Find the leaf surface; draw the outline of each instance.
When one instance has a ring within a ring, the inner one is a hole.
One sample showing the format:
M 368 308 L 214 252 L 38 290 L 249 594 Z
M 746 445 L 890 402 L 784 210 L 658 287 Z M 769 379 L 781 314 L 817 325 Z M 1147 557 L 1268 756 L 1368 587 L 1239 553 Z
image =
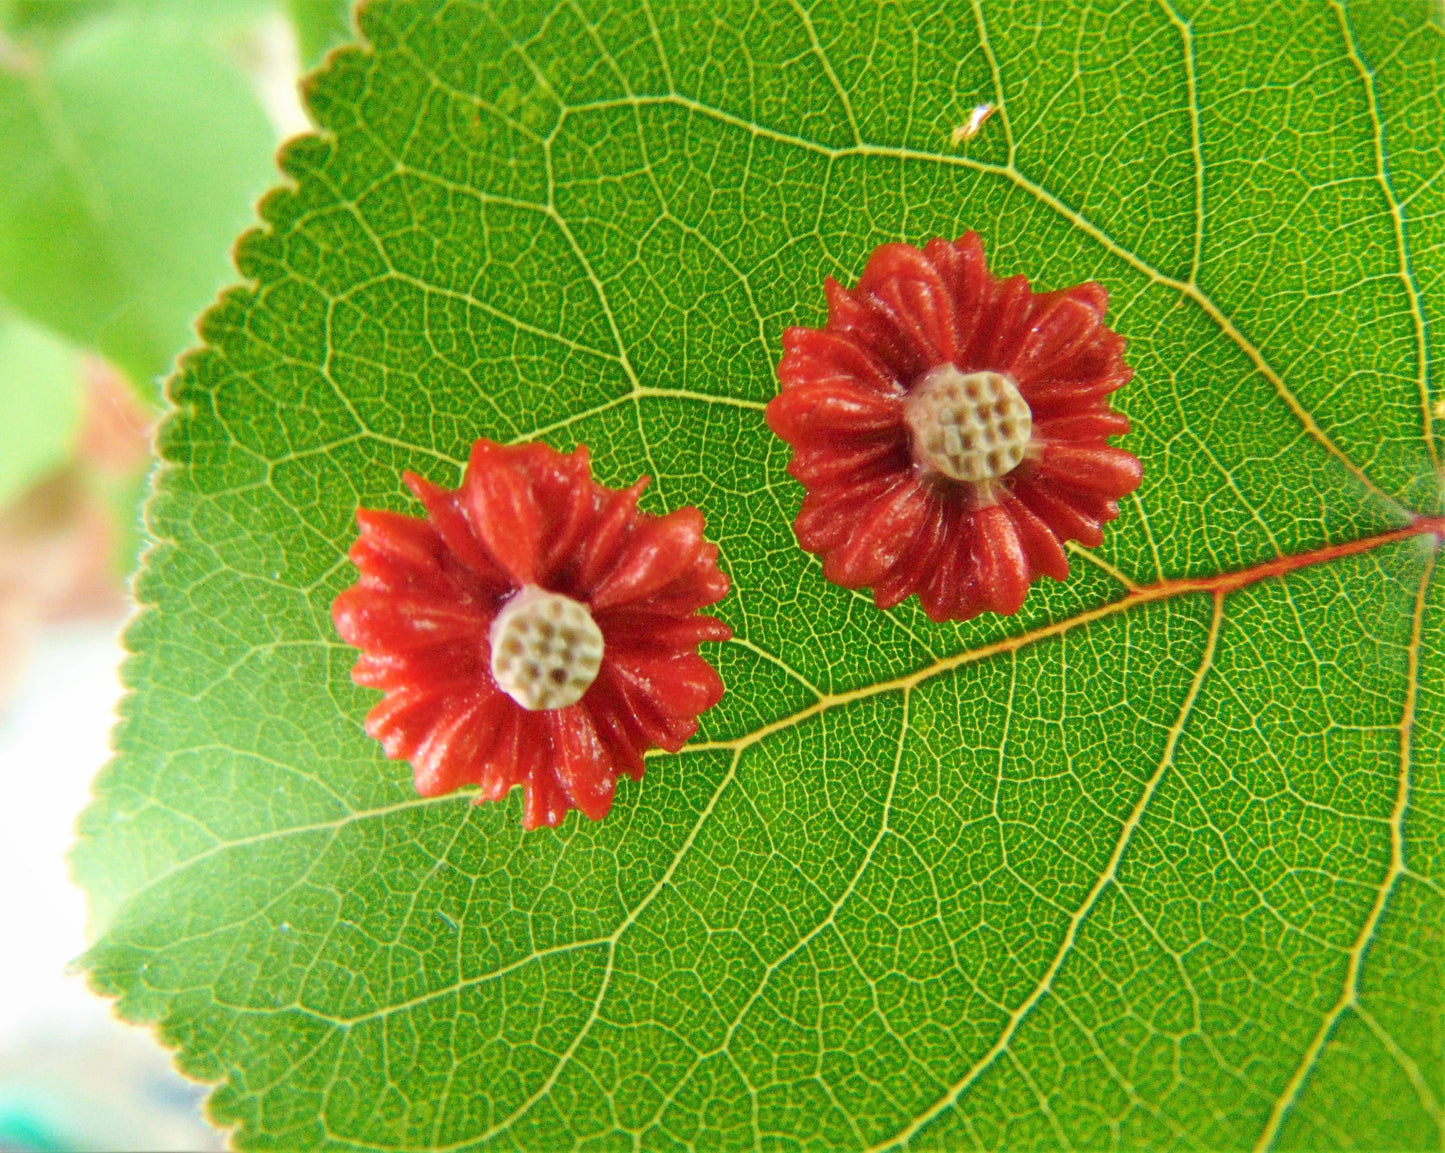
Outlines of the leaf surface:
M 130 1019 L 156 1022 L 188 1073 L 218 1083 L 211 1110 L 243 1148 L 906 1147 L 1436 1148 L 1442 1143 L 1441 749 L 1445 744 L 1445 614 L 1438 432 L 1445 270 L 1441 24 L 1428 5 L 983 3 L 964 6 L 374 3 L 358 19 L 368 46 L 334 54 L 308 90 L 322 134 L 287 146 L 286 175 L 237 253 L 248 286 L 223 297 L 170 389 L 176 408 L 165 427 L 117 761 L 102 775 L 75 859 L 103 932 L 85 964 Z M 730 690 L 689 750 L 653 759 L 604 822 L 523 835 L 518 806 L 421 799 L 359 726 L 375 695 L 354 688 L 327 607 L 354 576 L 345 558 L 357 506 L 411 510 L 397 475 L 408 468 L 450 486 L 479 435 L 589 445 L 604 483 L 654 476 L 646 508 L 701 507 L 735 591 L 718 607 L 738 639 L 713 651 Z M 785 326 L 822 320 L 824 275 L 852 283 L 876 244 L 958 234 L 979 229 L 993 269 L 1049 289 L 1099 279 L 1138 376 L 1120 396 L 1145 482 L 1095 554 L 1076 553 L 1068 582 L 1038 584 L 1017 616 L 933 626 L 911 601 L 887 613 L 827 582 L 790 533 L 801 494 L 762 419 Z M 974 137 L 954 131 L 983 103 L 997 106 Z

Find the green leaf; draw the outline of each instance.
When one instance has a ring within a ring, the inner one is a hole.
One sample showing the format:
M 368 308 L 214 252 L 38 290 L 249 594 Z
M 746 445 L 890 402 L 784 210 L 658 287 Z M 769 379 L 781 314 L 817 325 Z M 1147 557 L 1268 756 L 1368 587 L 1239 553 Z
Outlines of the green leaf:
M 350 0 L 288 0 L 287 6 L 297 34 L 302 59 L 310 65 L 318 63 L 327 51 L 351 40 Z
M 126 716 L 74 858 L 104 932 L 84 963 L 127 1018 L 156 1023 L 186 1072 L 218 1084 L 210 1109 L 243 1148 L 869 1147 L 1438 1148 L 1441 1144 L 1445 675 L 1442 489 L 1434 429 L 1445 327 L 1445 49 L 1437 10 L 1422 2 L 1100 6 L 1055 0 L 880 7 L 723 3 L 374 3 L 359 16 L 369 47 L 335 53 L 308 92 L 322 134 L 286 148 L 287 177 L 237 251 L 246 286 L 225 295 L 174 382 L 128 670 Z M 701 507 L 735 590 L 719 607 L 738 639 L 713 651 L 730 690 L 688 751 L 654 758 L 604 822 L 523 835 L 518 806 L 421 799 L 360 727 L 375 694 L 354 688 L 327 607 L 348 582 L 356 506 L 408 509 L 401 468 L 452 485 L 474 437 L 588 444 L 607 484 L 653 475 L 648 508 Z M 1118 397 L 1145 480 L 1096 554 L 1076 553 L 1068 582 L 1038 584 L 1017 616 L 935 626 L 910 602 L 888 613 L 826 582 L 789 528 L 802 494 L 763 418 L 785 325 L 821 321 L 823 276 L 853 282 L 876 244 L 959 234 L 979 229 L 994 269 L 1051 289 L 1098 278 L 1138 376 Z M 972 139 L 954 132 L 985 102 L 999 107 Z
M 234 53 L 236 28 L 208 12 L 205 18 L 168 4 L 115 6 L 111 9 L 42 4 L 43 27 L 28 7 L 19 26 L 38 35 L 0 43 L 0 245 L 0 301 L 83 347 L 95 348 L 141 383 L 159 377 L 192 338 L 191 319 L 229 279 L 225 253 L 247 220 L 249 207 L 272 179 L 270 163 L 276 137 Z
M 0 508 L 7 504 L 23 490 L 66 459 L 70 451 L 80 411 L 81 361 L 77 352 L 48 333 L 16 317 L 0 312 L 0 428 L 5 429 L 5 451 L 0 454 Z

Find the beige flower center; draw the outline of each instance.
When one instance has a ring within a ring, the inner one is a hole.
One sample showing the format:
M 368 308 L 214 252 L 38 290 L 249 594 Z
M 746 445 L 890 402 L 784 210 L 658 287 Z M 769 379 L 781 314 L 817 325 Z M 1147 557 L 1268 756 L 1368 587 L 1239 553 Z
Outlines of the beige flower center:
M 492 675 L 503 691 L 525 710 L 538 711 L 567 707 L 579 701 L 597 677 L 604 649 L 603 637 L 586 604 L 527 584 L 507 602 L 494 620 L 490 630 Z
M 1032 432 L 1032 411 L 1009 376 L 991 371 L 965 373 L 949 362 L 935 367 L 921 377 L 904 401 L 904 418 L 910 432 L 914 459 L 928 471 L 959 481 L 979 483 L 997 479 L 1009 473 L 1023 460 Z

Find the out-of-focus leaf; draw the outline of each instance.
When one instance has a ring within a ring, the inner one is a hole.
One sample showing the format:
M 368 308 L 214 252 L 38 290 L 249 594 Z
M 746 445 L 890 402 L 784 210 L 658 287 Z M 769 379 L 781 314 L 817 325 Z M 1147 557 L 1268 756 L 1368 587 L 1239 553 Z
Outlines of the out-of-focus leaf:
M 32 483 L 61 464 L 70 453 L 80 410 L 81 356 L 72 346 L 13 314 L 0 312 L 0 439 L 0 507 L 7 504 Z
M 309 67 L 318 63 L 327 51 L 352 39 L 353 34 L 350 15 L 351 3 L 347 0 L 288 0 L 288 6 L 297 34 L 303 62 Z
M 96 348 L 141 383 L 163 373 L 175 354 L 189 342 L 191 318 L 228 278 L 228 247 L 269 178 L 275 135 L 232 48 L 227 25 L 163 4 L 117 7 L 73 24 L 57 37 L 10 39 L 0 57 L 0 295 L 11 307 L 82 346 Z

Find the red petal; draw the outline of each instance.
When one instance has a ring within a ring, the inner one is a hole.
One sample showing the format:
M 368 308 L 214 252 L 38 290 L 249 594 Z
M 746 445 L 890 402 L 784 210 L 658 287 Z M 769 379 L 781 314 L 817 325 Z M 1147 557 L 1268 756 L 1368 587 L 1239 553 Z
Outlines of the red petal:
M 1066 415 L 1040 419 L 1036 414 L 1033 423 L 1035 440 L 1045 442 L 1073 442 L 1102 441 L 1105 437 L 1124 434 L 1130 431 L 1131 426 L 1129 418 L 1105 408 L 1100 411 L 1089 412 L 1079 415 Z
M 609 666 L 617 677 L 626 682 L 662 717 L 694 717 L 718 702 L 724 691 L 722 681 L 712 666 L 696 654 L 683 654 L 661 657 L 620 654 L 617 659 L 609 661 Z
M 1088 547 L 1095 547 L 1103 540 L 1099 520 L 1090 517 L 1071 502 L 1062 498 L 1043 477 L 1033 477 L 1017 481 L 1012 487 L 1015 496 L 1061 540 L 1075 539 Z
M 835 444 L 798 449 L 787 467 L 788 473 L 810 488 L 843 484 L 865 478 L 897 476 L 912 469 L 906 436 L 886 440 L 870 439 L 848 444 Z
M 920 602 L 927 615 L 934 621 L 969 619 L 982 611 L 979 595 L 977 565 L 974 556 L 971 515 L 960 509 L 949 509 L 948 523 L 945 527 L 947 545 L 940 551 L 937 565 L 920 591 Z
M 905 342 L 915 364 L 919 367 L 932 366 L 953 360 L 955 355 L 954 312 L 949 286 L 928 255 L 906 244 L 886 244 L 873 251 L 855 293 L 883 313 L 896 330 L 898 338 Z
M 987 270 L 981 241 L 977 233 L 969 232 L 952 244 L 942 240 L 933 240 L 926 245 L 924 252 L 938 269 L 952 297 L 954 320 L 954 349 L 961 355 L 969 348 L 979 327 L 988 322 L 988 315 L 983 306 L 993 281 Z
M 599 820 L 610 811 L 614 793 L 614 776 L 607 766 L 604 748 L 584 708 L 580 704 L 544 713 L 550 736 L 552 770 L 569 804 L 591 819 Z
M 535 736 L 531 731 L 531 720 L 534 715 L 517 708 L 502 708 L 498 710 L 496 728 L 480 775 L 478 800 L 501 800 L 511 788 L 519 785 L 527 787 L 537 746 Z
M 1090 304 L 1068 293 L 1051 294 L 1046 305 L 1041 308 L 1035 305 L 1028 330 L 1017 353 L 1008 364 L 1014 380 L 1024 383 L 1040 376 L 1060 362 L 1066 363 L 1091 342 L 1100 326 L 1100 316 Z
M 1124 450 L 1104 445 L 1077 445 L 1053 443 L 1046 445 L 1036 465 L 1039 471 L 1072 488 L 1115 499 L 1135 490 L 1141 482 L 1142 468 L 1138 459 Z
M 605 609 L 640 600 L 663 588 L 692 566 L 703 543 L 703 516 L 696 508 L 688 507 L 634 527 L 614 565 L 593 587 L 589 599 L 594 609 Z
M 1032 405 L 1035 397 L 1072 399 L 1077 403 L 1104 396 L 1127 384 L 1134 372 L 1122 359 L 1125 341 L 1106 329 L 1101 329 L 1092 340 L 1076 348 L 1068 355 L 1033 373 L 1027 381 L 1020 381 L 1021 387 Z
M 969 354 L 977 370 L 1012 364 L 1028 334 L 1032 305 L 1028 280 L 1021 275 L 994 283 L 986 305 L 990 318 L 990 324 L 978 332 Z
M 545 584 L 573 561 L 579 543 L 592 523 L 596 510 L 595 487 L 590 480 L 590 458 L 586 448 L 580 446 L 571 455 L 557 455 L 550 461 L 537 482 L 538 503 L 544 514 L 542 535 L 543 556 L 539 569 L 539 577 Z
M 729 626 L 714 617 L 692 614 L 682 617 L 668 617 L 649 612 L 636 612 L 625 609 L 596 614 L 596 621 L 604 636 L 608 652 L 671 652 L 691 650 L 704 641 L 721 642 L 730 639 L 733 634 Z
M 882 575 L 873 586 L 874 602 L 881 609 L 894 607 L 923 586 L 938 564 L 942 550 L 947 547 L 946 521 L 937 492 L 925 490 L 926 507 L 911 548 L 900 555 L 891 569 Z
M 555 827 L 560 824 L 570 807 L 569 800 L 545 758 L 551 752 L 550 745 L 540 743 L 526 749 L 522 754 L 526 764 L 523 817 L 523 829 L 530 830 L 545 827 Z
M 628 707 L 612 690 L 599 680 L 589 692 L 585 706 L 588 710 L 597 734 L 616 769 L 636 779 L 640 779 L 645 769 L 643 754 L 650 744 Z
M 588 538 L 579 549 L 576 584 L 579 591 L 590 599 L 590 593 L 596 583 L 611 566 L 626 543 L 628 531 L 634 520 L 640 515 L 636 507 L 639 496 L 649 482 L 649 478 L 643 477 L 628 489 L 607 493 L 602 499 L 601 507 L 590 528 Z
M 502 707 L 495 698 L 472 700 L 463 698 L 452 700 L 430 730 L 425 740 L 410 757 L 414 772 L 414 784 L 420 796 L 438 796 L 454 791 L 463 784 L 478 781 L 483 763 L 500 723 Z
M 1089 306 L 1101 318 L 1106 314 L 1108 303 L 1108 290 L 1100 283 L 1091 281 L 1083 283 L 1066 290 L 1059 294 L 1081 302 Z
M 913 379 L 922 367 L 910 343 L 899 333 L 885 314 L 866 303 L 862 296 L 849 293 L 829 277 L 824 281 L 829 311 L 828 330 L 846 335 L 885 366 L 889 376 L 905 384 Z
M 1006 510 L 997 504 L 979 510 L 975 516 L 979 584 L 985 606 L 995 612 L 1010 615 L 1020 608 L 1030 585 L 1029 563 L 1022 543 Z
M 897 482 L 897 478 L 889 475 L 866 477 L 851 484 L 816 488 L 806 494 L 794 523 L 794 530 L 801 547 L 810 552 L 823 553 L 849 539 L 865 511 L 886 494 Z
M 409 597 L 396 590 L 376 590 L 354 586 L 337 597 L 332 610 L 333 620 L 339 634 L 348 643 L 360 648 L 403 652 L 432 647 L 459 639 L 474 639 L 480 644 L 490 624 L 490 618 L 478 605 L 461 602 L 451 605 L 433 598 Z
M 427 510 L 431 524 L 446 546 L 459 560 L 473 571 L 481 582 L 502 592 L 510 589 L 509 577 L 491 558 L 475 537 L 470 523 L 458 507 L 455 492 L 443 489 L 412 473 L 406 471 L 401 478 Z
M 910 480 L 897 485 L 895 489 L 862 511 L 847 540 L 832 549 L 824 558 L 824 576 L 845 588 L 865 588 L 916 548 L 928 508 L 927 496 L 921 485 Z
M 529 479 L 507 459 L 507 450 L 489 441 L 479 440 L 473 447 L 460 492 L 463 507 L 474 532 L 489 554 L 507 573 L 517 585 L 536 583 L 540 549 L 541 517 Z
M 446 707 L 445 698 L 429 691 L 414 689 L 389 694 L 368 712 L 364 727 L 368 735 L 381 743 L 388 759 L 401 759 L 409 757 Z
M 841 437 L 848 438 L 863 434 L 902 428 L 902 404 L 900 399 L 846 384 L 819 382 L 792 387 L 779 394 L 768 404 L 765 415 L 769 427 L 781 438 L 791 443 Z
M 839 332 L 793 327 L 783 333 L 784 356 L 778 368 L 778 377 L 784 389 L 805 384 L 831 382 L 851 384 L 886 395 L 902 395 L 903 387 L 887 364 L 855 340 Z
M 348 552 L 349 559 L 373 582 L 388 585 L 430 583 L 444 578 L 443 543 L 434 529 L 424 521 L 388 511 L 359 510 L 356 515 L 361 534 Z
M 1069 572 L 1069 563 L 1066 551 L 1049 527 L 1009 492 L 1005 490 L 999 501 L 1011 518 L 1017 535 L 1034 573 L 1050 576 L 1057 580 L 1064 580 Z

